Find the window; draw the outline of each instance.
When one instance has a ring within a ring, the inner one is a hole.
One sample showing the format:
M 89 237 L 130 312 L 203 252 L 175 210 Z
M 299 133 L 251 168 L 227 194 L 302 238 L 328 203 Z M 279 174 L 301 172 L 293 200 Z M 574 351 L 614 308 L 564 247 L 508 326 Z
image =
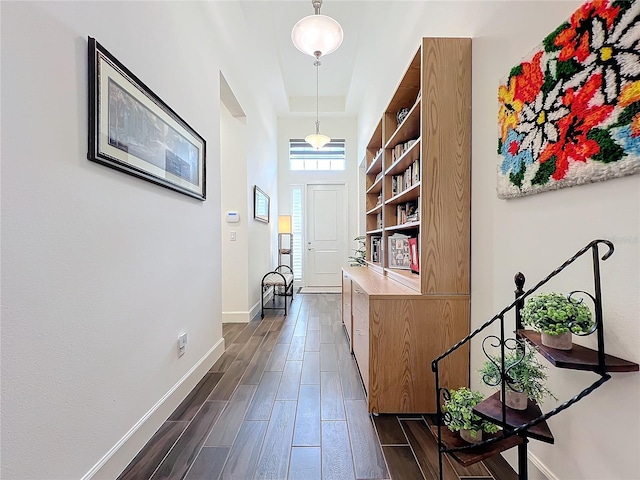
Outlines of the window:
M 345 161 L 345 139 L 334 139 L 329 143 L 319 150 L 315 150 L 314 148 L 302 139 L 291 139 L 289 148 L 290 166 L 290 170 L 336 170 L 345 170 L 346 166 Z
M 296 185 L 292 187 L 291 199 L 292 203 L 291 207 L 292 217 L 292 253 L 293 263 L 292 268 L 295 280 L 302 280 L 303 230 L 302 231 L 303 218 L 303 186 Z

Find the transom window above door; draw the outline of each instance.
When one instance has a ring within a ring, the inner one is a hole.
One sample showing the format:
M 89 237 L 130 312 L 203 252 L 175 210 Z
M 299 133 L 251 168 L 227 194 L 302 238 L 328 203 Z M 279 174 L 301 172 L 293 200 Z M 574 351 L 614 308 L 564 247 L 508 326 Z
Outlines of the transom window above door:
M 308 171 L 315 170 L 345 170 L 346 166 L 345 157 L 345 139 L 334 139 L 319 150 L 316 150 L 303 139 L 290 139 L 289 146 L 290 170 L 304 170 Z

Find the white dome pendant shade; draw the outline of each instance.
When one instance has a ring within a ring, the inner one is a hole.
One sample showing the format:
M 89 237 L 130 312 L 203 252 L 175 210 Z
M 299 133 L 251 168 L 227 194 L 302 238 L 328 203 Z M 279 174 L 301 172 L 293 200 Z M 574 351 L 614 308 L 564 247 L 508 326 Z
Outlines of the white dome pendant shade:
M 315 10 L 315 14 L 307 16 L 298 21 L 293 28 L 291 35 L 292 41 L 298 50 L 304 53 L 317 58 L 331 53 L 337 49 L 342 43 L 344 34 L 341 26 L 337 21 L 330 17 L 320 14 L 320 8 L 322 4 L 322 0 L 311 0 Z
M 305 137 L 305 142 L 309 143 L 314 149 L 318 150 L 325 146 L 325 145 L 331 141 L 330 137 L 319 133 L 319 124 L 317 121 L 316 126 L 316 133 L 309 135 Z

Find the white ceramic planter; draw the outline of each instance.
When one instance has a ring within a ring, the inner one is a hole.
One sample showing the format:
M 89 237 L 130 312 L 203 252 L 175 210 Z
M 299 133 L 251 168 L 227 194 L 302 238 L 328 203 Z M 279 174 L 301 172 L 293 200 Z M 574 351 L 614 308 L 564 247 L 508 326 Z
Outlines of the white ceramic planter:
M 515 410 L 526 410 L 528 405 L 528 400 L 527 396 L 525 392 L 518 392 L 511 390 L 507 386 L 506 393 L 506 399 L 505 404 L 509 407 Z
M 566 332 L 559 335 L 550 335 L 542 331 L 541 336 L 542 345 L 552 348 L 560 350 L 572 350 L 572 332 Z
M 469 443 L 478 443 L 482 442 L 482 430 L 476 430 L 475 432 L 475 436 L 472 435 L 472 430 L 462 429 L 460 431 L 460 436 L 461 438 Z

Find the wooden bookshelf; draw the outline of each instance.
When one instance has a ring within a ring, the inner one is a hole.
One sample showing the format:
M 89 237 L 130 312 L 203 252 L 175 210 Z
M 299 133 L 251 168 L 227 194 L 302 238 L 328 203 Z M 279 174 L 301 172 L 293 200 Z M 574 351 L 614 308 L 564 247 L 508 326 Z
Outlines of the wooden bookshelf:
M 369 411 L 383 413 L 435 412 L 435 400 L 431 393 L 435 376 L 424 369 L 428 362 L 470 331 L 470 174 L 471 90 L 471 38 L 423 38 L 404 72 L 398 74 L 399 81 L 366 146 L 365 181 L 366 268 L 345 271 L 345 282 L 352 281 L 353 303 L 353 322 L 344 322 L 353 325 L 353 349 L 367 392 Z M 469 352 L 462 351 L 443 366 L 448 379 L 460 386 L 469 384 Z M 404 252 L 402 236 L 417 238 L 419 272 L 413 274 L 402 255 L 395 254 L 393 264 L 389 259 L 390 238 L 396 239 L 395 252 Z M 408 113 L 399 124 L 397 119 L 399 110 L 406 108 Z M 377 242 L 377 258 L 372 259 L 372 238 Z

